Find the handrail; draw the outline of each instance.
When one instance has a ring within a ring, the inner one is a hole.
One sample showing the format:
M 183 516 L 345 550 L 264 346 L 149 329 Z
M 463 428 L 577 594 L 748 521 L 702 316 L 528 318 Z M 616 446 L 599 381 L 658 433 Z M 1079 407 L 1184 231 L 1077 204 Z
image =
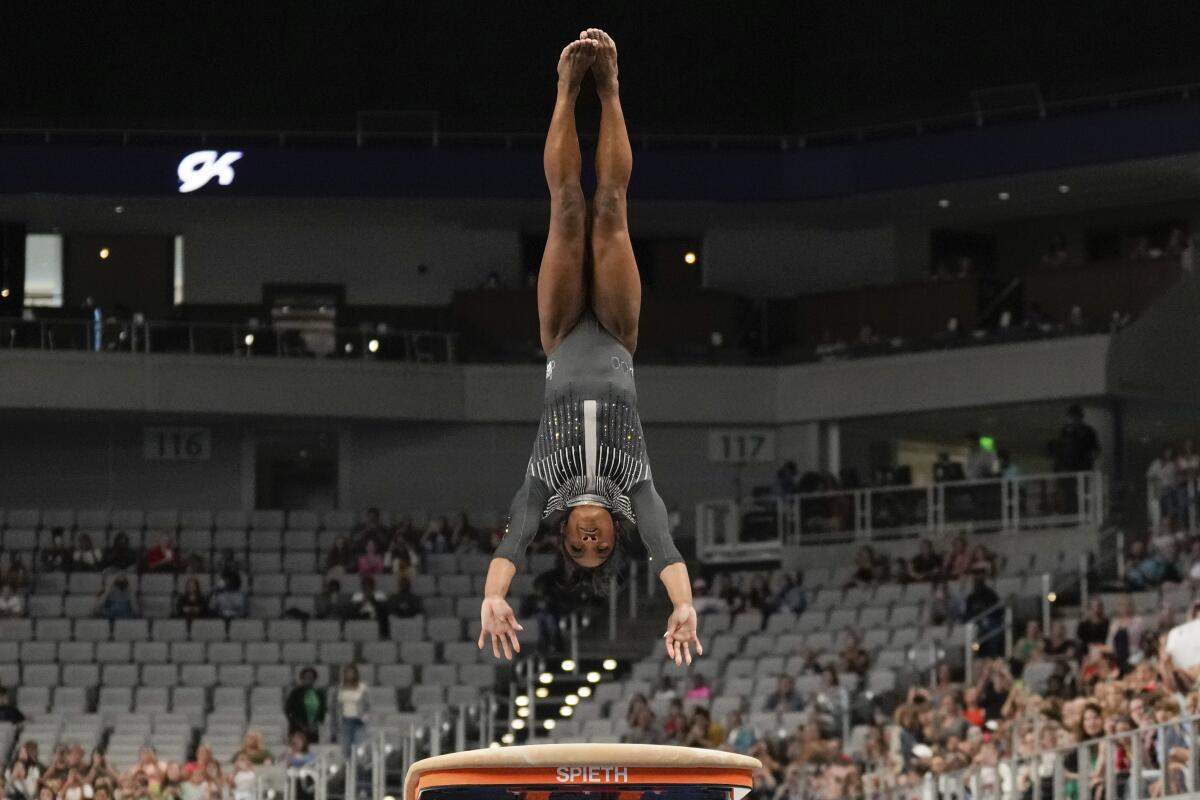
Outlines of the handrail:
M 1190 102 L 1192 94 L 1200 89 L 1200 83 L 1193 82 L 1143 89 L 1066 98 L 991 107 L 982 116 L 977 109 L 954 113 L 848 127 L 809 130 L 794 134 L 634 134 L 630 141 L 645 149 L 662 145 L 703 145 L 715 150 L 739 146 L 768 146 L 784 150 L 869 141 L 877 137 L 915 136 L 957 128 L 975 128 L 1006 121 L 987 118 L 1030 112 L 1037 120 L 1101 108 L 1111 111 L 1129 103 L 1158 99 L 1162 104 Z M 60 139 L 77 138 L 106 139 L 126 147 L 138 140 L 188 139 L 205 146 L 213 138 L 259 139 L 283 148 L 293 143 L 320 142 L 362 148 L 372 143 L 415 144 L 436 148 L 451 145 L 499 145 L 508 150 L 525 141 L 532 147 L 544 141 L 544 132 L 444 131 L 435 111 L 395 111 L 386 113 L 432 120 L 428 131 L 367 131 L 361 127 L 361 111 L 353 128 L 311 129 L 249 129 L 134 127 L 0 127 L 0 137 L 35 137 L 48 146 Z

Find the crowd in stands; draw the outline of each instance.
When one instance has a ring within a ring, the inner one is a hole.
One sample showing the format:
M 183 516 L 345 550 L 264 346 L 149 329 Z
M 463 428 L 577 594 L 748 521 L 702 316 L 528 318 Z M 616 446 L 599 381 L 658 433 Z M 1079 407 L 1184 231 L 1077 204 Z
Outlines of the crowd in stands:
M 1200 475 L 1200 454 L 1194 438 L 1189 437 L 1177 444 L 1164 444 L 1159 454 L 1148 466 L 1146 475 L 1152 520 L 1155 528 L 1164 533 L 1173 533 L 1188 530 L 1192 496 L 1196 480 Z

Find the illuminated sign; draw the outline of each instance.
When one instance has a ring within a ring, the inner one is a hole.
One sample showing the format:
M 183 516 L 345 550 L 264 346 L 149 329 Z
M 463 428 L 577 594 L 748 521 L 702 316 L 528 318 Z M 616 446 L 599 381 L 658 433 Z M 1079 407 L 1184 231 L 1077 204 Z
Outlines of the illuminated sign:
M 231 184 L 235 176 L 232 164 L 242 158 L 242 151 L 230 151 L 223 153 L 212 150 L 191 152 L 178 163 L 177 174 L 180 184 L 178 192 L 187 193 L 200 189 L 215 178 L 220 186 L 227 186 Z
M 558 767 L 556 773 L 556 780 L 560 783 L 628 783 L 628 771 L 626 767 L 573 766 L 571 767 Z

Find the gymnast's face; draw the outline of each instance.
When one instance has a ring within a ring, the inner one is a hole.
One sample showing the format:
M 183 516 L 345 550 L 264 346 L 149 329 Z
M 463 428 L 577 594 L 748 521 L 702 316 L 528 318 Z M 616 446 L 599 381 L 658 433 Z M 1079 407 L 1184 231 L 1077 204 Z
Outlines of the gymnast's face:
M 600 566 L 612 555 L 615 547 L 616 532 L 611 514 L 602 506 L 588 504 L 574 507 L 565 522 L 562 534 L 564 552 L 578 565 L 585 568 L 592 568 Z

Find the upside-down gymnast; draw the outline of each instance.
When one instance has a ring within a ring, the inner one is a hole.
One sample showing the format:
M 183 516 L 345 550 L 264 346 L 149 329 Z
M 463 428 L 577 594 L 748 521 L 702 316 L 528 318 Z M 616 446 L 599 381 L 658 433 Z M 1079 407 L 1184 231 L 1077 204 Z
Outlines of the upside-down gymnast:
M 666 507 L 654 487 L 636 401 L 632 355 L 636 348 L 641 300 L 640 278 L 627 226 L 626 193 L 632 169 L 632 154 L 619 97 L 616 44 L 606 32 L 589 28 L 563 50 L 558 61 L 557 97 L 544 149 L 544 168 L 551 199 L 549 233 L 540 267 L 537 289 L 541 345 L 547 356 L 543 413 L 525 478 L 511 505 L 507 529 L 490 562 L 481 609 L 480 649 L 490 636 L 494 656 L 510 658 L 520 650 L 517 634 L 522 629 L 506 599 L 512 577 L 541 526 L 559 530 L 566 579 L 560 589 L 566 595 L 604 595 L 612 577 L 621 575 L 626 564 L 624 540 L 636 526 L 674 607 L 664 634 L 667 655 L 678 664 L 692 662 L 692 646 L 702 655 L 687 568 L 670 536 Z M 575 105 L 583 79 L 591 71 L 602 106 L 596 157 L 597 186 L 590 209 L 581 188 L 581 153 L 575 122 Z

